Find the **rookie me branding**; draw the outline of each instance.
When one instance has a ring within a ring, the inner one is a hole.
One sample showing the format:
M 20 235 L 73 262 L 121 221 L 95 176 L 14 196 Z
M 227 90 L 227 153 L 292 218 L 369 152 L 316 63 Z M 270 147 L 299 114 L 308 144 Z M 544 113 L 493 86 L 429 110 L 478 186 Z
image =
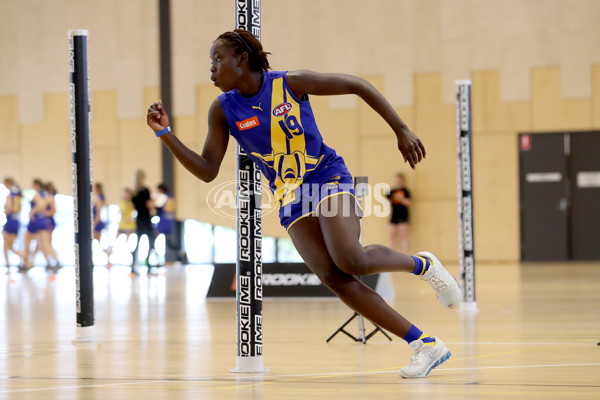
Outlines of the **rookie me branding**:
M 251 295 L 251 278 L 248 276 L 239 276 L 240 289 L 239 306 L 239 323 L 238 327 L 239 345 L 239 355 L 244 357 L 251 356 L 262 356 L 262 305 L 259 309 L 255 304 L 255 309 L 253 309 Z

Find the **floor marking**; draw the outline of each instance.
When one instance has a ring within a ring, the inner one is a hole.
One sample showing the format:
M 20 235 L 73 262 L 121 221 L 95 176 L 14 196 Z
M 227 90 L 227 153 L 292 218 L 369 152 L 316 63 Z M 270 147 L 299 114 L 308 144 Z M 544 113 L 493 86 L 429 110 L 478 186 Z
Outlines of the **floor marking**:
M 447 344 L 466 345 L 543 345 L 562 346 L 585 345 L 589 345 L 593 342 L 588 341 L 572 342 L 511 342 L 443 342 Z
M 198 382 L 210 383 L 211 382 L 230 382 L 236 380 L 241 380 L 243 384 L 239 385 L 219 387 L 214 387 L 210 389 L 234 389 L 249 388 L 263 384 L 271 384 L 280 383 L 275 379 L 282 378 L 295 378 L 299 381 L 309 378 L 326 378 L 340 376 L 365 375 L 370 375 L 392 373 L 397 373 L 396 369 L 392 370 L 386 369 L 387 370 L 339 372 L 304 374 L 260 375 L 253 377 L 202 378 L 184 379 L 172 379 L 146 380 L 131 382 L 126 382 L 86 385 L 77 385 L 24 389 L 6 390 L 0 391 L 0 393 L 9 393 L 42 391 L 104 387 L 133 385 L 167 383 Z M 446 368 L 437 368 L 436 371 L 455 371 L 478 370 L 533 368 L 554 368 L 600 366 L 600 363 L 582 363 L 580 364 L 546 364 L 511 366 L 464 367 Z M 421 379 L 405 379 L 400 382 L 424 384 L 426 382 Z M 471 386 L 468 382 L 458 384 L 466 386 Z M 553 386 L 550 384 L 540 384 L 537 386 Z M 74 377 L 72 378 L 61 378 L 64 379 L 82 379 Z M 492 385 L 497 385 L 501 386 L 506 384 L 500 383 Z M 104 378 L 92 378 L 99 380 Z M 588 385 L 584 387 L 596 387 Z M 518 384 L 520 385 L 527 386 L 527 384 Z M 579 385 L 572 385 L 574 388 Z M 31 379 L 41 379 L 32 377 Z M 85 378 L 87 381 L 91 378 Z M 293 390 L 301 390 L 297 388 Z M 571 385 L 564 385 L 570 387 Z
M 467 367 L 449 368 L 445 368 L 439 369 L 439 371 L 466 370 L 473 370 L 496 369 L 508 369 L 515 368 L 513 369 L 522 368 L 540 368 L 563 367 L 569 367 L 592 366 L 600 366 L 600 363 L 584 363 L 580 364 L 546 364 L 532 365 L 510 366 L 498 366 L 476 367 Z
M 78 385 L 64 386 L 41 388 L 24 389 L 8 390 L 0 391 L 0 394 L 3 393 L 31 392 L 40 391 L 56 390 L 71 389 L 92 388 L 97 387 L 102 387 L 131 385 L 148 384 L 155 383 L 170 382 L 167 380 L 161 380 L 151 381 L 145 380 L 143 381 L 130 382 L 112 383 L 105 384 L 85 385 Z M 31 379 L 36 379 L 35 377 Z

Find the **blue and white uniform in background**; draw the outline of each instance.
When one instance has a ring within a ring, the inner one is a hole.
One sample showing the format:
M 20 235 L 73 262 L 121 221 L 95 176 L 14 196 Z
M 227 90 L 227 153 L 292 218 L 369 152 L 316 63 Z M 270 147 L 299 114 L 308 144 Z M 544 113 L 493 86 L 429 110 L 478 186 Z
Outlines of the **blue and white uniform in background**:
M 44 230 L 48 229 L 46 216 L 45 214 L 45 210 L 42 210 L 35 213 L 30 219 L 27 229 L 29 232 L 35 234 L 40 230 Z M 41 191 L 36 192 L 42 200 L 45 198 L 46 194 Z M 34 209 L 36 205 L 35 196 L 30 203 L 32 209 Z
M 155 206 L 157 214 L 159 221 L 156 225 L 156 229 L 159 234 L 161 233 L 166 235 L 170 235 L 174 232 L 175 224 L 175 205 L 174 200 L 172 195 L 168 194 L 161 194 L 160 198 L 155 201 Z
M 52 231 L 55 229 L 56 225 L 53 214 L 48 214 L 50 213 L 52 209 L 52 205 L 48 204 L 46 208 L 46 229 Z M 48 194 L 48 196 L 56 196 L 53 194 Z
M 94 226 L 94 231 L 97 232 L 101 232 L 106 226 L 105 222 L 100 218 L 96 224 Z M 93 210 L 93 220 L 95 220 L 96 216 L 103 210 L 98 210 L 95 204 L 94 203 Z M 105 198 L 103 194 L 99 194 L 98 196 L 104 205 L 105 199 Z
M 18 234 L 20 223 L 19 224 L 20 205 L 20 201 L 21 197 L 19 193 L 11 192 L 9 195 L 12 206 L 12 212 L 5 215 L 7 220 L 4 226 L 4 231 L 10 234 Z

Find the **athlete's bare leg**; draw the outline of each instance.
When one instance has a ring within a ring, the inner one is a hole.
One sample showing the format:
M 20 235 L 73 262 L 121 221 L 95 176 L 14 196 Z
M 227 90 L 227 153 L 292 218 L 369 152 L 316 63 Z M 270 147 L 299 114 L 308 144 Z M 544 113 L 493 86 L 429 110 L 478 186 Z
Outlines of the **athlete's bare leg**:
M 53 247 L 51 242 L 52 238 L 52 232 L 49 230 L 40 230 L 38 233 L 40 239 L 41 245 L 40 247 L 48 262 L 50 265 L 51 259 L 58 261 L 57 255 Z
M 410 256 L 393 250 L 388 247 L 376 244 L 363 247 L 359 241 L 360 229 L 360 221 L 354 210 L 355 201 L 350 194 L 342 194 L 324 199 L 319 209 L 319 222 L 324 240 L 329 254 L 337 267 L 352 275 L 366 275 L 384 272 L 413 272 L 415 268 L 414 259 Z
M 7 273 L 9 273 L 10 265 L 8 259 L 9 250 L 20 257 L 22 261 L 24 257 L 24 253 L 14 248 L 14 245 L 18 235 L 8 233 L 3 231 L 4 247 L 4 254 L 6 262 L 7 269 Z
M 24 245 L 24 253 L 25 255 L 23 259 L 23 268 L 25 269 L 29 268 L 33 266 L 33 262 L 32 258 L 34 257 L 37 251 L 37 248 L 39 245 L 36 240 L 36 248 L 32 254 L 31 246 L 31 242 L 36 239 L 36 234 L 31 233 L 28 229 L 25 234 Z
M 296 248 L 308 266 L 319 278 L 329 288 L 350 308 L 384 329 L 401 337 L 405 336 L 412 324 L 390 306 L 381 296 L 350 274 L 341 270 L 336 266 L 331 258 L 322 233 L 320 221 L 315 217 L 306 217 L 294 223 L 289 232 L 290 236 Z M 358 243 L 358 231 L 354 230 L 354 242 Z M 397 270 L 410 269 L 407 261 L 405 267 L 398 267 Z

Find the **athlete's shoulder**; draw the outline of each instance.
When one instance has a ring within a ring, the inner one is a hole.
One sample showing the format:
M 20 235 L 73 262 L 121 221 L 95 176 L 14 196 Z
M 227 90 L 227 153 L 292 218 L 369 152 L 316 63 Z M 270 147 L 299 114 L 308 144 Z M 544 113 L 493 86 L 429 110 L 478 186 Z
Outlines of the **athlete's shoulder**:
M 288 71 L 267 71 L 266 74 L 269 79 L 275 79 L 281 77 L 285 77 Z
M 229 99 L 233 96 L 235 96 L 236 92 L 234 88 L 233 90 L 228 91 L 221 94 L 216 98 L 221 102 L 221 103 L 228 100 Z

